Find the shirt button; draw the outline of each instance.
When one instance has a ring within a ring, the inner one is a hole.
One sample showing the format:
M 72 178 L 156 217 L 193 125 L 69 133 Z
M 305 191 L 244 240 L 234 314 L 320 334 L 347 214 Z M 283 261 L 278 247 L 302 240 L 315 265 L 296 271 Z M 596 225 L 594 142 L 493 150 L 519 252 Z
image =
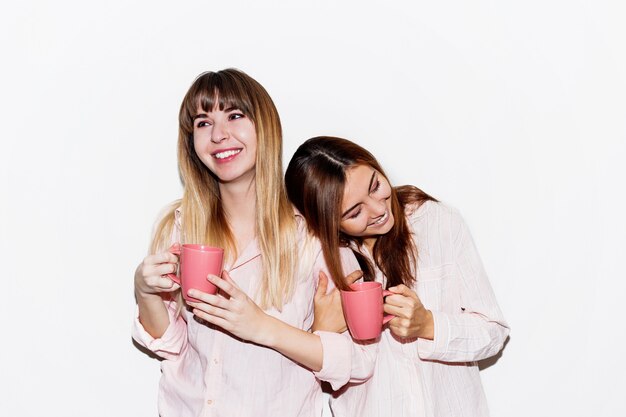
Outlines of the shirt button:
M 218 364 L 219 360 L 218 362 L 218 359 L 213 359 L 213 363 L 216 364 Z
M 207 400 L 207 404 L 210 405 L 214 402 L 211 400 Z

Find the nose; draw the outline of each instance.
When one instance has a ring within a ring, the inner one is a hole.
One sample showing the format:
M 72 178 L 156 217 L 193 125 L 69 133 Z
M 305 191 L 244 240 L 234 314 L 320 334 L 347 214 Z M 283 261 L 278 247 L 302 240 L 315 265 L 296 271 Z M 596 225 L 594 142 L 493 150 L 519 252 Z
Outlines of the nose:
M 380 200 L 372 198 L 370 198 L 370 202 L 368 205 L 370 209 L 371 216 L 372 218 L 376 218 L 380 217 L 384 215 L 386 211 L 386 206 L 385 199 L 380 199 Z
M 217 144 L 228 138 L 229 133 L 226 124 L 220 121 L 215 121 L 212 128 L 211 135 L 211 141 Z

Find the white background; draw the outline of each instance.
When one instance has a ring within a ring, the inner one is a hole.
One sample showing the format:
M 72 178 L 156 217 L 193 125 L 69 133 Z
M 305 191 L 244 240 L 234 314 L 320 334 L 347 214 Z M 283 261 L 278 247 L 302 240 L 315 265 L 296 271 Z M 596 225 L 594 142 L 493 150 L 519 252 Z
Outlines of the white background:
M 312 135 L 331 134 L 353 139 L 377 154 L 395 184 L 412 183 L 461 210 L 470 226 L 502 308 L 512 328 L 511 339 L 497 363 L 481 372 L 493 416 L 626 416 L 624 349 L 626 339 L 622 305 L 625 275 L 620 263 L 626 252 L 626 234 L 623 161 L 626 154 L 626 9 L 623 1 L 530 0 L 522 1 L 279 1 L 275 2 L 29 1 L 0 6 L 1 75 L 0 80 L 0 264 L 3 270 L 0 332 L 0 416 L 155 416 L 159 364 L 138 351 L 131 342 L 130 325 L 134 309 L 132 275 L 147 250 L 151 226 L 161 207 L 181 195 L 175 152 L 178 107 L 188 86 L 200 71 L 239 67 L 263 84 L 275 101 L 284 123 L 286 163 L 299 143 Z

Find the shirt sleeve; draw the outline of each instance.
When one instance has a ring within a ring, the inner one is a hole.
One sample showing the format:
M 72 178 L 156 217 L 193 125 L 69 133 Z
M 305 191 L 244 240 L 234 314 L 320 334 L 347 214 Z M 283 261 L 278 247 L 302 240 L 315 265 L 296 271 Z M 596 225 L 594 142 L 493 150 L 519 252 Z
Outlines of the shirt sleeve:
M 454 278 L 460 300 L 460 308 L 456 311 L 432 311 L 434 323 L 434 340 L 418 339 L 418 352 L 421 359 L 436 360 L 447 362 L 465 362 L 481 360 L 493 356 L 501 350 L 510 330 L 497 303 L 495 296 L 467 226 L 459 214 L 453 210 L 451 218 L 452 244 L 454 255 Z
M 176 359 L 187 345 L 187 324 L 183 315 L 178 312 L 178 304 L 174 301 L 164 301 L 167 309 L 169 320 L 169 324 L 163 335 L 157 339 L 153 338 L 144 328 L 139 319 L 139 310 L 137 306 L 132 327 L 132 337 L 137 343 L 151 351 L 163 359 L 172 360 Z M 179 242 L 181 234 L 181 208 L 177 207 L 174 212 L 174 227 L 172 228 L 171 243 Z
M 329 382 L 335 391 L 350 381 L 357 383 L 366 381 L 372 376 L 378 350 L 378 340 L 374 342 L 368 341 L 359 341 L 352 339 L 348 331 L 341 334 L 323 331 L 314 331 L 320 338 L 323 349 L 323 362 L 321 370 L 313 373 L 318 379 Z M 342 248 L 340 252 L 344 272 L 349 273 L 360 268 L 350 248 Z M 313 269 L 318 277 L 320 268 L 326 269 L 325 264 Z M 334 284 L 329 279 L 328 292 L 335 289 Z
M 320 336 L 323 348 L 323 365 L 321 370 L 314 373 L 318 379 L 329 382 L 334 390 L 337 390 L 348 382 L 359 383 L 366 381 L 372 376 L 378 350 L 378 340 L 371 342 L 353 340 L 348 331 L 341 334 L 337 333 L 321 331 L 315 331 L 314 333 Z
M 164 334 L 159 338 L 153 338 L 143 327 L 139 319 L 137 307 L 132 329 L 132 337 L 137 343 L 146 348 L 160 357 L 167 360 L 175 360 L 187 346 L 187 324 L 182 314 L 177 314 L 177 303 L 173 301 L 169 301 L 166 305 L 170 322 Z

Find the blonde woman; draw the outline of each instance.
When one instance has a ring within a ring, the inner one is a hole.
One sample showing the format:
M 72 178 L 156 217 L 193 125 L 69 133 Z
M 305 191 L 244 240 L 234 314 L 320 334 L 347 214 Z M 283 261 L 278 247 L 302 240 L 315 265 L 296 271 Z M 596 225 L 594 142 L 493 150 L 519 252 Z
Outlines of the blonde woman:
M 312 302 L 319 272 L 325 270 L 319 242 L 308 235 L 302 218 L 296 214 L 288 200 L 282 179 L 282 135 L 279 117 L 271 98 L 259 83 L 240 71 L 230 69 L 199 75 L 184 98 L 179 115 L 178 161 L 184 190 L 182 199 L 172 205 L 157 226 L 150 253 L 137 268 L 134 281 L 138 312 L 132 334 L 136 341 L 164 359 L 161 363 L 162 374 L 159 393 L 159 412 L 162 417 L 209 416 L 320 416 L 322 407 L 321 389 L 315 377 L 329 381 L 335 389 L 350 381 L 366 380 L 373 370 L 373 350 L 353 343 L 345 335 L 321 332 L 309 333 L 313 318 Z M 175 271 L 177 258 L 166 249 L 175 242 L 209 244 L 225 248 L 225 267 L 221 277 L 208 277 L 222 292 L 218 296 L 191 290 L 189 295 L 204 302 L 183 304 L 178 285 L 164 275 Z M 346 271 L 359 268 L 350 252 L 342 252 L 342 262 Z

